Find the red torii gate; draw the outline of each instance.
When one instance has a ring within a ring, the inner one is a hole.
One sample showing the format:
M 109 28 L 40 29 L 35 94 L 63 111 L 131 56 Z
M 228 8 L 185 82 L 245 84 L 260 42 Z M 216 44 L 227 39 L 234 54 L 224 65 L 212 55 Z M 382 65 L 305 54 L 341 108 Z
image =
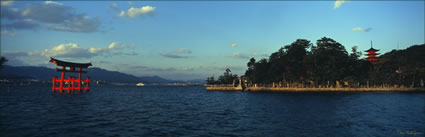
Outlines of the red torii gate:
M 53 83 L 52 90 L 54 93 L 57 89 L 61 94 L 64 90 L 68 90 L 68 93 L 75 90 L 79 91 L 84 90 L 88 92 L 90 89 L 90 81 L 89 77 L 86 77 L 86 80 L 82 80 L 81 77 L 81 73 L 86 73 L 88 72 L 81 69 L 86 68 L 93 65 L 90 63 L 77 63 L 69 62 L 58 60 L 52 57 L 51 58 L 50 62 L 62 67 L 62 69 L 55 68 L 56 72 L 62 72 L 61 79 L 57 79 L 56 76 L 53 76 Z M 74 72 L 78 73 L 78 79 L 75 79 L 75 77 L 68 76 L 68 79 L 65 79 L 65 72 Z M 56 82 L 59 82 L 59 87 L 56 87 Z M 78 86 L 75 85 L 75 82 L 77 82 Z M 86 86 L 82 87 L 85 82 Z M 67 83 L 67 87 L 65 87 L 66 82 Z M 68 67 L 70 69 L 65 69 Z M 78 70 L 75 69 L 78 68 Z

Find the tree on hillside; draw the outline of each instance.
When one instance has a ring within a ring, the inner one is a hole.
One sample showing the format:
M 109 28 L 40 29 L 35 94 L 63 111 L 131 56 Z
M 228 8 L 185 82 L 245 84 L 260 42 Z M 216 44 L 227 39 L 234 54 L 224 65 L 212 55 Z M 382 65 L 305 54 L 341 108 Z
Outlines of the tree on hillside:
M 254 72 L 252 72 L 256 69 L 254 67 L 256 62 L 255 58 L 251 58 L 249 62 L 247 64 L 248 69 L 247 70 L 245 73 L 245 76 L 252 79 L 254 78 Z
M 249 78 L 251 82 L 260 83 L 267 83 L 283 81 L 299 81 L 305 78 L 305 66 L 303 60 L 307 53 L 309 53 L 307 49 L 313 45 L 308 40 L 302 39 L 298 39 L 290 45 L 287 45 L 279 49 L 278 51 L 271 54 L 268 60 L 266 59 L 262 59 L 256 63 L 254 58 L 251 58 L 247 65 L 248 69 L 244 75 Z
M 309 40 L 302 39 L 298 39 L 290 45 L 285 46 L 284 49 L 286 49 L 286 53 L 285 58 L 287 61 L 285 62 L 289 65 L 284 65 L 285 68 L 284 68 L 286 72 L 285 79 L 291 81 L 301 81 L 305 79 L 305 74 L 306 70 L 304 62 L 304 59 L 308 52 L 307 49 L 311 47 L 312 45 Z
M 238 79 L 238 76 L 236 74 L 232 74 L 230 69 L 228 67 L 223 74 L 224 75 L 219 76 L 217 81 L 214 78 L 214 76 L 208 77 L 206 81 L 207 81 L 207 84 L 232 84 L 234 80 Z
M 282 48 L 278 50 L 278 51 L 271 54 L 268 60 L 269 63 L 268 63 L 270 67 L 267 71 L 269 79 L 269 80 L 274 81 L 282 81 L 284 76 L 285 75 L 283 75 L 285 71 L 285 67 L 284 65 L 287 60 L 286 60 L 284 55 L 286 54 L 286 53 L 283 48 Z
M 360 56 L 363 54 L 359 51 L 357 46 L 353 46 L 355 47 L 352 47 L 352 53 L 349 55 L 348 62 L 346 69 L 344 81 L 348 81 L 352 83 L 353 84 L 356 82 L 364 84 L 367 80 L 365 79 L 368 79 L 369 73 L 366 73 L 370 70 L 372 63 L 366 60 L 360 59 Z
M 352 47 L 350 55 L 346 50 L 344 46 L 331 38 L 324 37 L 316 41 L 316 46 L 304 39 L 298 39 L 289 45 L 283 46 L 277 51 L 272 53 L 267 60 L 264 58 L 257 61 L 252 57 L 247 64 L 248 69 L 244 74 L 252 84 L 260 84 L 283 83 L 284 86 L 286 83 L 295 86 L 304 85 L 308 84 L 315 87 L 328 85 L 331 86 L 339 82 L 339 87 L 343 84 L 356 87 L 370 85 L 380 86 L 389 85 L 420 86 L 424 85 L 425 73 L 425 44 L 412 46 L 404 50 L 398 51 L 394 50 L 379 57 L 378 62 L 373 64 L 365 59 L 360 59 L 362 52 L 358 50 L 357 46 Z
M 7 61 L 8 61 L 5 57 L 1 57 L 0 60 L 0 71 L 3 67 L 3 64 Z
M 298 39 L 294 42 L 281 48 L 277 51 L 271 54 L 268 60 L 267 59 L 263 59 L 257 62 L 253 58 L 247 63 L 248 69 L 245 74 L 252 82 L 257 83 L 285 82 L 302 84 L 300 83 L 323 84 L 327 84 L 328 81 L 334 83 L 338 80 L 346 80 L 353 81 L 366 78 L 368 73 L 362 73 L 367 72 L 370 67 L 367 61 L 359 60 L 361 53 L 357 50 L 357 46 L 352 48 L 352 53 L 348 54 L 343 45 L 330 38 L 323 37 L 317 41 L 317 46 L 314 46 L 310 41 L 303 39 Z
M 263 83 L 270 82 L 269 75 L 269 70 L 268 72 L 269 65 L 269 61 L 268 63 L 267 59 L 261 59 L 261 60 L 256 63 L 255 62 L 254 69 L 255 67 L 254 74 L 254 79 L 253 79 L 255 83 Z
M 210 76 L 212 77 L 207 77 L 207 81 L 206 79 L 207 84 L 217 84 L 217 82 L 215 80 L 214 76 Z
M 421 81 L 425 80 L 425 64 L 423 60 L 425 60 L 425 44 L 420 45 L 415 45 L 408 48 L 404 50 L 394 50 L 381 56 L 380 57 L 378 62 L 374 65 L 373 70 L 370 71 L 371 75 L 369 79 L 375 84 L 380 84 L 385 83 L 402 85 L 407 86 L 416 86 L 421 85 Z
M 317 48 L 314 48 L 312 55 L 314 59 L 314 64 L 315 72 L 314 70 L 315 77 L 315 81 L 324 84 L 328 82 L 326 81 L 330 81 L 333 82 L 337 80 L 342 80 L 345 76 L 347 70 L 348 58 L 348 54 L 343 45 L 330 38 L 323 37 L 322 39 L 317 40 Z

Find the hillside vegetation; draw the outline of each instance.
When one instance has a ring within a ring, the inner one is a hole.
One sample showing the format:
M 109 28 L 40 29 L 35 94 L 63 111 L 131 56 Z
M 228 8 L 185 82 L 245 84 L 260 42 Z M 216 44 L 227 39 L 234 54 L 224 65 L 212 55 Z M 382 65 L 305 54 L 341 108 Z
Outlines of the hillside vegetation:
M 273 85 L 283 87 L 377 87 L 423 87 L 423 81 L 425 78 L 425 44 L 412 46 L 404 50 L 393 50 L 378 57 L 379 61 L 374 64 L 366 60 L 361 58 L 362 52 L 355 45 L 348 53 L 344 46 L 331 38 L 324 37 L 316 41 L 316 46 L 308 40 L 302 39 L 298 39 L 294 42 L 281 48 L 277 51 L 271 54 L 268 59 L 265 58 L 258 60 L 251 58 L 247 64 L 248 68 L 245 73 L 244 78 L 250 85 L 256 84 L 260 86 L 269 86 Z M 215 79 L 211 77 L 206 80 L 211 84 L 231 84 L 224 81 L 210 81 Z

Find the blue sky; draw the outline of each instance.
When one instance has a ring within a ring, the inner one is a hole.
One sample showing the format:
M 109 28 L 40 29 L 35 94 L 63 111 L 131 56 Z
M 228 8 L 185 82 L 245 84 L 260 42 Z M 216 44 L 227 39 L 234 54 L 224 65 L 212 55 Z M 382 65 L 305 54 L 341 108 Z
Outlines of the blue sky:
M 94 66 L 109 70 L 118 71 L 139 76 L 149 76 L 156 75 L 170 79 L 178 80 L 203 79 L 212 75 L 218 76 L 222 74 L 226 68 L 230 68 L 232 72 L 241 75 L 245 72 L 247 63 L 250 57 L 261 58 L 266 58 L 281 47 L 287 45 L 300 38 L 310 40 L 314 45 L 317 39 L 327 36 L 343 44 L 350 53 L 352 46 L 358 46 L 361 51 L 370 48 L 370 41 L 373 40 L 374 48 L 381 49 L 380 54 L 396 49 L 398 42 L 400 50 L 412 45 L 424 43 L 424 1 L 293 1 L 162 1 L 158 2 L 150 1 L 94 1 L 90 2 L 74 1 L 56 1 L 52 2 L 36 1 L 1 1 L 1 54 L 9 60 L 6 64 L 16 66 L 37 66 L 56 67 L 48 61 L 50 56 L 56 57 L 60 59 L 81 62 L 92 62 Z

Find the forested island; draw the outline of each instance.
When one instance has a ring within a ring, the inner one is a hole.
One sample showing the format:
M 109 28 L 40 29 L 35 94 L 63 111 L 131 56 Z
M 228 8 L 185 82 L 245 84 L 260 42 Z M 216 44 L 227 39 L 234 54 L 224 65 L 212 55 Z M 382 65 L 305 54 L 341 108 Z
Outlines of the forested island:
M 377 61 L 372 62 L 362 58 L 362 53 L 357 46 L 352 47 L 350 53 L 346 50 L 344 46 L 331 38 L 324 37 L 316 41 L 316 45 L 305 39 L 298 39 L 294 42 L 281 48 L 277 51 L 271 54 L 268 59 L 265 58 L 258 60 L 251 58 L 247 64 L 248 68 L 243 76 L 239 77 L 231 73 L 229 69 L 215 81 L 214 76 L 207 78 L 207 84 L 213 87 L 229 87 L 236 86 L 240 81 L 242 86 L 249 87 L 295 88 L 423 88 L 424 87 L 425 71 L 425 44 L 411 46 L 403 50 L 394 50 L 377 57 Z

